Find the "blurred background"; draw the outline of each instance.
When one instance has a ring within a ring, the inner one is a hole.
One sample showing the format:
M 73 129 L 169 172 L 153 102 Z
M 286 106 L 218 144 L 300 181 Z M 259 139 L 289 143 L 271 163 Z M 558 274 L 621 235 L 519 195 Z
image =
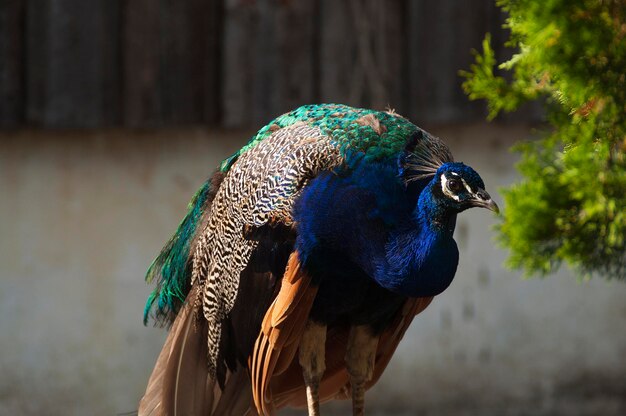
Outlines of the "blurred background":
M 389 106 L 448 142 L 457 159 L 475 166 L 499 203 L 498 188 L 516 181 L 515 155 L 508 150 L 515 141 L 532 138 L 534 128 L 542 128 L 542 111 L 536 105 L 487 125 L 483 103 L 470 103 L 460 88 L 459 70 L 468 68 L 486 32 L 491 32 L 501 58 L 512 55 L 502 44 L 504 16 L 492 1 L 358 0 L 1 0 L 0 17 L 0 415 L 113 415 L 135 410 L 166 334 L 164 330 L 141 325 L 143 305 L 150 289 L 143 281 L 145 270 L 185 214 L 187 202 L 217 164 L 275 116 L 305 103 L 336 102 L 381 109 Z M 455 236 L 462 253 L 455 283 L 415 320 L 383 378 L 366 398 L 373 415 L 626 415 L 626 284 L 602 280 L 580 281 L 566 270 L 546 279 L 526 280 L 501 266 L 507 254 L 496 247 L 491 226 L 498 221 L 488 213 L 471 211 L 460 215 Z M 346 414 L 348 403 L 323 406 L 327 414 Z

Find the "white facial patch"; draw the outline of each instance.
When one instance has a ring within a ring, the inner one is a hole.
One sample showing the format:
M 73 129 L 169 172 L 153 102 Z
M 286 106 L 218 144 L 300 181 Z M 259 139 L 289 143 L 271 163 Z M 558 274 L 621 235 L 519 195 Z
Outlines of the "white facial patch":
M 448 189 L 447 184 L 448 180 L 445 175 L 441 175 L 441 185 L 443 193 L 447 196 L 455 200 L 455 201 L 459 201 L 460 199 L 459 195 L 453 193 Z M 465 188 L 468 192 L 470 194 L 476 197 L 476 194 L 462 177 L 458 174 L 454 172 L 449 172 L 449 174 L 456 177 L 455 179 L 460 180 Z
M 460 200 L 459 196 L 453 193 L 448 189 L 447 184 L 448 179 L 446 178 L 445 174 L 441 174 L 441 182 L 442 192 L 447 196 L 455 200 L 455 201 L 459 201 Z M 459 176 L 453 173 L 451 173 L 457 176 Z

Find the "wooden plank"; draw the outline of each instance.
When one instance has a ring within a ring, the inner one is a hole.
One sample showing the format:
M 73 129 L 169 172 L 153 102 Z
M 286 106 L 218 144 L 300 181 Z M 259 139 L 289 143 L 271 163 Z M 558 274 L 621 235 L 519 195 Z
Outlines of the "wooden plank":
M 161 2 L 161 66 L 162 74 L 160 81 L 162 104 L 162 115 L 164 123 L 181 124 L 201 123 L 207 118 L 216 119 L 218 110 L 214 107 L 216 101 L 211 99 L 212 94 L 219 94 L 219 91 L 212 90 L 217 84 L 210 78 L 219 75 L 216 71 L 219 51 L 215 47 L 219 44 L 214 40 L 220 34 L 219 19 L 211 18 L 212 13 L 219 13 L 221 1 L 190 0 L 185 2 L 166 0 Z
M 152 1 L 140 0 L 126 3 L 124 11 L 125 16 L 124 77 L 125 124 L 134 127 L 191 124 L 207 122 L 214 124 L 220 120 L 221 70 L 221 41 L 223 0 L 189 0 L 184 2 L 171 0 Z
M 266 47 L 269 51 L 262 52 L 258 58 L 261 61 L 268 57 L 265 68 L 265 77 L 257 82 L 260 88 L 256 89 L 259 108 L 265 111 L 257 112 L 257 121 L 263 123 L 278 115 L 305 104 L 313 103 L 314 83 L 314 55 L 315 39 L 314 35 L 315 25 L 315 10 L 317 6 L 315 1 L 284 1 L 268 3 L 273 6 L 261 14 L 267 18 L 262 20 L 274 37 Z M 268 90 L 262 89 L 266 85 Z M 261 30 L 266 30 L 262 25 Z
M 482 42 L 486 33 L 491 31 L 493 27 L 489 17 L 495 5 L 492 0 L 478 0 L 471 2 L 454 3 L 452 18 L 454 25 L 454 30 L 453 34 L 455 38 L 450 52 L 452 56 L 449 72 L 451 81 L 454 74 L 453 86 L 447 98 L 451 105 L 449 113 L 443 115 L 451 121 L 467 121 L 484 118 L 484 103 L 470 101 L 462 88 L 463 79 L 459 74 L 459 70 L 467 70 L 474 61 L 472 50 L 481 50 Z
M 224 0 L 209 0 L 206 15 L 203 19 L 200 28 L 201 36 L 206 37 L 206 52 L 203 56 L 204 64 L 204 95 L 202 120 L 211 125 L 216 125 L 221 122 L 222 116 L 222 85 L 223 73 L 222 68 L 223 46 L 223 30 Z M 206 0 L 195 0 L 201 3 Z
M 223 65 L 223 99 L 224 123 L 226 127 L 257 126 L 267 121 L 276 115 L 272 109 L 276 105 L 274 92 L 275 86 L 272 71 L 276 68 L 275 27 L 272 23 L 273 13 L 269 0 L 261 0 L 252 2 L 236 0 L 227 0 L 225 4 Z
M 47 78 L 49 62 L 48 56 L 49 48 L 46 40 L 48 29 L 47 25 L 50 3 L 27 0 L 26 5 L 25 32 L 25 46 L 26 64 L 24 68 L 25 102 L 25 122 L 30 125 L 41 126 L 45 125 L 47 97 Z
M 22 123 L 24 117 L 23 110 L 24 96 L 23 71 L 23 61 L 24 41 L 23 36 L 25 4 L 23 0 L 5 0 L 0 5 L 0 127 L 15 127 Z
M 114 112 L 117 107 L 113 105 L 117 89 L 116 76 L 118 65 L 115 41 L 110 41 L 110 35 L 114 33 L 115 20 L 113 3 L 106 0 L 97 0 L 86 2 L 79 0 L 55 0 L 39 1 L 29 0 L 26 6 L 26 61 L 28 65 L 25 69 L 26 101 L 26 121 L 31 124 L 48 127 L 100 127 L 106 124 L 107 118 L 115 119 Z M 104 107 L 111 107 L 108 118 Z
M 266 123 L 273 118 L 300 105 L 313 102 L 315 77 L 315 27 L 317 2 L 283 1 L 261 0 L 254 2 L 245 2 L 230 0 L 226 2 L 223 57 L 224 65 L 223 69 L 224 83 L 223 98 L 224 122 L 226 126 L 256 126 Z
M 123 8 L 123 72 L 123 96 L 124 108 L 123 121 L 126 126 L 133 127 L 147 127 L 161 124 L 161 110 L 162 104 L 159 85 L 160 71 L 160 9 L 153 0 L 135 0 L 125 2 Z
M 483 120 L 486 114 L 486 105 L 483 101 L 471 102 L 462 90 L 463 79 L 457 74 L 461 70 L 467 70 L 473 62 L 472 49 L 481 50 L 485 33 L 490 32 L 495 49 L 502 58 L 506 52 L 501 43 L 508 37 L 501 28 L 504 16 L 491 0 L 478 0 L 470 2 L 457 2 L 453 0 L 442 0 L 438 2 L 420 1 L 410 2 L 409 13 L 410 23 L 409 36 L 409 65 L 410 117 L 418 123 L 435 123 Z
M 371 100 L 371 106 L 378 109 L 389 107 L 394 109 L 401 114 L 406 114 L 408 110 L 409 96 L 406 83 L 408 75 L 408 41 L 407 37 L 409 21 L 406 17 L 408 5 L 408 0 L 392 0 L 394 1 L 381 2 L 375 1 L 371 10 L 373 21 L 377 21 L 372 34 L 374 45 L 384 93 L 377 101 Z
M 161 115 L 164 123 L 169 124 L 189 124 L 200 119 L 202 104 L 204 79 L 195 73 L 194 68 L 202 72 L 204 62 L 202 58 L 206 41 L 204 35 L 193 39 L 194 24 L 198 22 L 194 17 L 198 16 L 203 17 L 202 10 L 192 10 L 190 1 L 184 2 L 172 0 L 162 0 L 160 16 L 161 58 L 161 73 L 160 82 L 162 105 L 162 111 Z
M 277 27 L 274 23 L 276 15 L 276 10 L 271 0 L 257 0 L 254 9 L 256 20 L 252 36 L 248 39 L 247 46 L 253 49 L 248 53 L 251 58 L 251 85 L 249 110 L 247 114 L 250 118 L 249 123 L 256 127 L 265 124 L 275 116 L 273 109 L 277 104 L 277 97 L 276 90 L 278 86 L 273 72 L 278 70 L 276 37 Z
M 46 61 L 43 116 L 41 121 L 48 127 L 101 127 L 104 123 L 104 88 L 108 73 L 116 71 L 116 63 L 106 62 L 104 53 L 106 49 L 107 35 L 112 29 L 105 27 L 108 0 L 94 0 L 87 2 L 80 0 L 48 0 L 43 19 L 45 33 L 37 30 L 28 34 L 32 41 L 45 45 L 43 51 L 36 47 L 32 54 L 42 53 L 36 59 Z
M 120 124 L 137 127 L 206 123 L 230 126 L 259 126 L 277 115 L 308 102 L 337 102 L 377 108 L 391 107 L 419 122 L 451 122 L 483 119 L 485 103 L 470 103 L 460 88 L 459 69 L 467 69 L 472 61 L 470 48 L 479 48 L 485 32 L 492 32 L 495 45 L 502 42 L 502 15 L 490 0 L 477 0 L 472 2 L 409 0 L 318 0 L 306 1 L 284 0 L 158 0 L 41 0 L 5 0 L 0 7 L 0 126 L 25 122 L 48 127 L 100 127 Z M 536 105 L 513 118 L 537 118 Z M 508 52 L 496 46 L 499 54 Z
M 320 24 L 318 29 L 320 33 L 320 50 L 319 55 L 320 63 L 320 97 L 322 102 L 330 102 L 343 103 L 351 105 L 361 105 L 361 91 L 363 80 L 362 74 L 355 74 L 356 60 L 356 31 L 350 8 L 349 0 L 320 0 Z
M 226 0 L 224 15 L 224 34 L 223 65 L 222 69 L 223 77 L 223 122 L 226 127 L 233 127 L 252 124 L 253 104 L 251 97 L 253 78 L 253 62 L 252 48 L 248 45 L 253 42 L 256 31 L 257 12 L 254 4 L 244 4 L 237 0 Z
M 338 102 L 381 109 L 391 107 L 401 112 L 406 109 L 408 96 L 404 82 L 407 71 L 406 64 L 406 0 L 395 0 L 384 2 L 373 0 L 345 0 L 337 1 L 321 0 L 321 49 L 320 53 L 321 75 L 320 85 L 322 101 Z
M 419 123 L 441 121 L 452 115 L 449 109 L 449 98 L 457 76 L 452 69 L 451 56 L 451 50 L 454 40 L 454 23 L 451 19 L 451 6 L 450 1 L 429 2 L 420 0 L 410 4 L 409 12 L 411 20 L 410 33 L 410 67 L 409 88 L 411 92 L 411 107 L 409 117 Z
M 122 94 L 123 90 L 122 67 L 122 25 L 123 21 L 122 8 L 122 0 L 105 0 L 103 4 L 104 13 L 102 17 L 103 21 L 102 26 L 101 58 L 104 66 L 103 76 L 101 80 L 102 90 L 102 127 L 118 126 L 122 123 L 123 111 L 123 101 Z

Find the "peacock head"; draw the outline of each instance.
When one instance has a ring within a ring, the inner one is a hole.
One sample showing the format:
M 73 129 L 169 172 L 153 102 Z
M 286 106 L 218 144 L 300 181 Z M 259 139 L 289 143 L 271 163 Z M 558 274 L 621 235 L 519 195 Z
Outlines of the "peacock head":
M 497 205 L 485 190 L 485 186 L 483 181 L 476 171 L 470 167 L 462 163 L 449 162 L 441 165 L 437 170 L 430 184 L 430 189 L 434 200 L 439 208 L 451 213 L 457 213 L 473 207 L 482 207 L 498 213 L 499 209 Z

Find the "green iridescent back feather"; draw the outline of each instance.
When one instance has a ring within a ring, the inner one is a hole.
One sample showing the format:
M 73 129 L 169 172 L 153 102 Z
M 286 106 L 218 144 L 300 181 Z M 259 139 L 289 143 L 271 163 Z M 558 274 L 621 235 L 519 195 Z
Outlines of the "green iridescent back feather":
M 190 288 L 190 268 L 189 260 L 191 243 L 194 239 L 200 221 L 211 189 L 211 181 L 209 180 L 197 191 L 188 206 L 188 211 L 177 230 L 148 269 L 145 280 L 150 284 L 156 279 L 156 286 L 148 298 L 144 311 L 143 322 L 147 323 L 151 309 L 155 319 L 160 324 L 171 322 L 182 305 Z
M 344 154 L 348 149 L 363 153 L 366 160 L 378 160 L 393 156 L 402 150 L 408 137 L 419 129 L 406 119 L 392 112 L 384 112 L 367 109 L 355 108 L 339 104 L 320 104 L 318 105 L 306 105 L 278 117 L 261 129 L 244 147 L 221 163 L 221 170 L 225 173 L 241 154 L 248 150 L 270 135 L 277 129 L 301 122 L 320 128 L 322 133 L 332 138 Z M 375 116 L 383 127 L 383 133 L 379 135 L 371 125 L 359 124 L 358 120 L 369 115 Z
M 406 145 L 408 137 L 420 130 L 408 120 L 394 113 L 355 108 L 338 104 L 304 105 L 291 112 L 281 115 L 259 130 L 244 147 L 221 163 L 220 171 L 226 173 L 241 154 L 254 147 L 278 129 L 301 122 L 317 127 L 337 145 L 344 156 L 348 153 L 356 153 L 365 160 L 380 160 L 396 156 Z M 175 233 L 154 261 L 147 272 L 146 279 L 149 283 L 156 280 L 156 287 L 149 297 L 144 312 L 144 324 L 148 320 L 151 310 L 158 323 L 171 323 L 184 301 L 190 289 L 191 272 L 190 265 L 191 246 L 197 234 L 199 225 L 210 204 L 210 191 L 217 192 L 212 188 L 211 181 L 207 181 L 195 195 L 189 205 L 188 212 Z M 369 123 L 367 117 L 373 117 L 379 125 Z

